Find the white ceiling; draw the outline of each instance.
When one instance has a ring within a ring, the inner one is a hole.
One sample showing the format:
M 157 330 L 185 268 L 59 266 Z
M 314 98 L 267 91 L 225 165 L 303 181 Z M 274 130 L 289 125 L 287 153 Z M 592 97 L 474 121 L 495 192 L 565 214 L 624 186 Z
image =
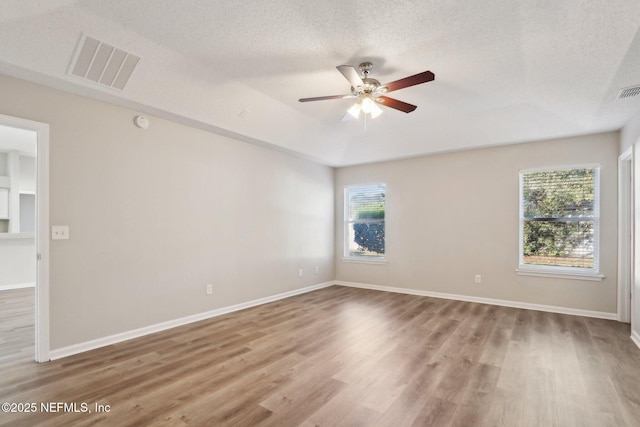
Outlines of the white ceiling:
M 150 0 L 3 0 L 0 18 L 0 71 L 182 122 L 255 143 L 272 145 L 336 167 L 432 153 L 593 133 L 619 129 L 640 111 L 640 96 L 616 101 L 620 88 L 640 84 L 640 2 L 636 0 L 456 0 L 355 1 L 247 0 L 240 2 L 213 0 L 170 1 Z M 382 116 L 368 123 L 366 133 L 363 121 L 339 121 L 353 100 L 333 100 L 299 104 L 298 98 L 348 93 L 349 85 L 335 67 L 342 64 L 356 65 L 366 60 L 374 63 L 373 77 L 384 83 L 428 70 L 436 74 L 436 81 L 393 92 L 393 97 L 419 106 L 410 115 L 386 108 Z M 86 84 L 66 74 L 82 32 L 142 57 L 124 92 Z

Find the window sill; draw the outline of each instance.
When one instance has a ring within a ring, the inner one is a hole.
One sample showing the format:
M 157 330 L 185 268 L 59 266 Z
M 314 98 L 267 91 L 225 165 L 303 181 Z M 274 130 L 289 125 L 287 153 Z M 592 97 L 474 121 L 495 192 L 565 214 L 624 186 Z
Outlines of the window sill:
M 560 270 L 550 270 L 532 269 L 524 267 L 516 269 L 517 274 L 523 276 L 545 277 L 549 278 L 568 279 L 574 280 L 597 281 L 602 281 L 605 276 L 597 272 L 575 272 Z
M 343 262 L 352 263 L 372 264 L 376 265 L 383 265 L 387 263 L 387 262 L 386 258 L 382 258 L 354 257 L 343 257 L 342 260 Z

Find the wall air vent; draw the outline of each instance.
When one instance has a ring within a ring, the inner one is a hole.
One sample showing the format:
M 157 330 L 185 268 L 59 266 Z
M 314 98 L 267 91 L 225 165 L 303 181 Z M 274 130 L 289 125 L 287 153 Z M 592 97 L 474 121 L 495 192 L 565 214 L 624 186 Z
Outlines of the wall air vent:
M 140 57 L 83 34 L 78 45 L 69 69 L 68 74 L 81 79 L 119 90 L 123 90 L 140 59 Z
M 636 86 L 629 87 L 621 89 L 616 99 L 622 99 L 632 97 L 639 95 L 640 95 L 640 85 L 636 85 Z

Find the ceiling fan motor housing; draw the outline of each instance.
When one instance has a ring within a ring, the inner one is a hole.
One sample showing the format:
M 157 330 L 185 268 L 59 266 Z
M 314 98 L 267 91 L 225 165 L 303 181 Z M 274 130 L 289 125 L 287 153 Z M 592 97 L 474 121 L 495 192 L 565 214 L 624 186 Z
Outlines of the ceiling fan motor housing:
M 377 94 L 383 92 L 378 89 L 382 89 L 381 85 L 379 81 L 373 78 L 366 77 L 362 79 L 364 84 L 355 88 L 351 86 L 351 91 L 353 95 L 357 96 L 363 94 Z
M 353 95 L 358 96 L 364 94 L 373 95 L 377 95 L 383 92 L 381 86 L 380 82 L 376 79 L 369 77 L 369 75 L 373 68 L 373 64 L 370 62 L 364 62 L 359 65 L 359 68 L 363 76 L 362 81 L 364 85 L 356 87 L 351 87 L 351 91 Z
M 370 62 L 364 62 L 359 65 L 359 68 L 365 77 L 369 76 L 368 75 L 371 71 L 373 67 L 373 64 Z

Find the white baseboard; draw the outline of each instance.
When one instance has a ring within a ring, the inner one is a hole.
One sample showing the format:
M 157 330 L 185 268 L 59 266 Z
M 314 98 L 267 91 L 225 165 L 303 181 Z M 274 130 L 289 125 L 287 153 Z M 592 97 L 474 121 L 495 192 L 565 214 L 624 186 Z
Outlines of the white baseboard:
M 35 283 L 21 283 L 19 284 L 0 285 L 0 291 L 9 290 L 20 289 L 27 288 L 31 288 L 35 287 Z
M 252 307 L 321 289 L 333 285 L 332 281 L 278 294 L 214 310 L 160 323 L 129 331 L 116 334 L 69 346 L 57 349 L 51 350 L 49 354 L 51 360 L 55 360 L 124 341 L 181 326 L 191 323 L 211 318 Z
M 632 341 L 640 348 L 640 334 L 636 331 L 632 331 L 631 336 Z
M 335 281 L 334 284 L 343 286 L 390 292 L 407 294 L 471 302 L 532 310 L 573 315 L 611 320 L 617 320 L 617 314 L 562 307 L 512 301 L 462 295 L 419 290 L 404 288 L 390 287 L 350 282 Z

